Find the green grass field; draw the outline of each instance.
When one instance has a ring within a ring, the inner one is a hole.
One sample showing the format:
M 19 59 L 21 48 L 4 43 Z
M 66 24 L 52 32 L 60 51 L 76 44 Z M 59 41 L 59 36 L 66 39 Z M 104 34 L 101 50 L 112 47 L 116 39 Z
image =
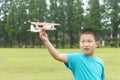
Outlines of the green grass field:
M 72 74 L 69 69 L 66 68 L 63 63 L 57 61 L 52 58 L 48 52 L 47 49 L 18 49 L 12 48 L 14 49 L 8 49 L 0 48 L 0 80 L 73 80 L 73 78 Z M 96 55 L 100 57 L 104 60 L 105 64 L 105 68 L 107 77 L 106 80 L 120 80 L 120 48 L 98 48 L 96 51 Z M 61 53 L 65 53 L 80 52 L 80 49 L 58 49 Z

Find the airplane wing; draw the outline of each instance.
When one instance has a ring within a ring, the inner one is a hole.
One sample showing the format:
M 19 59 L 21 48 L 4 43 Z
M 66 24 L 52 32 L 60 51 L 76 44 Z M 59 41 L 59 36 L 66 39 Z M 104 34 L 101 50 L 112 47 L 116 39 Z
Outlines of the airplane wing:
M 47 30 L 55 30 L 57 29 L 53 26 L 59 25 L 61 24 L 52 23 L 42 22 L 31 22 L 30 30 L 27 31 L 36 32 L 40 32 L 41 28 L 41 27 L 38 27 L 39 25 L 43 26 L 44 29 Z M 35 25 L 36 27 L 32 26 Z
M 51 25 L 52 26 L 59 25 L 61 24 L 53 23 L 41 22 L 31 22 L 31 24 L 36 25 L 43 25 L 41 26 L 46 25 Z
M 29 30 L 26 31 L 35 32 L 40 32 L 40 28 L 41 30 L 40 26 L 39 28 L 36 28 L 32 25 L 31 25 Z
M 44 25 L 44 23 L 36 22 L 31 22 L 31 24 L 36 25 Z

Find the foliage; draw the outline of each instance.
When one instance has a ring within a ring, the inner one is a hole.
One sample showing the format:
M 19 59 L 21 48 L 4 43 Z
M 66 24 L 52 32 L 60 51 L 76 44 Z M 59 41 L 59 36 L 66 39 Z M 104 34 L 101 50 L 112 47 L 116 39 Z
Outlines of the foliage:
M 42 22 L 46 21 L 47 22 L 51 22 L 60 23 L 60 25 L 61 26 L 57 27 L 57 30 L 53 32 L 48 31 L 47 33 L 48 33 L 50 41 L 54 44 L 56 48 L 62 47 L 63 49 L 66 45 L 71 48 L 77 45 L 79 41 L 79 32 L 84 28 L 92 28 L 96 30 L 100 38 L 101 39 L 105 39 L 105 37 L 104 35 L 109 33 L 112 34 L 113 34 L 115 42 L 116 43 L 114 43 L 116 47 L 119 47 L 118 44 L 119 39 L 117 37 L 120 31 L 120 1 L 118 0 L 104 0 L 103 4 L 100 4 L 100 0 L 91 0 L 87 3 L 89 3 L 88 9 L 86 9 L 88 13 L 85 13 L 85 11 L 83 7 L 84 5 L 82 1 L 83 0 L 0 0 L 1 5 L 0 6 L 0 39 L 2 39 L 5 43 L 6 44 L 2 46 L 10 47 L 19 46 L 17 47 L 25 46 L 25 47 L 29 46 L 33 47 L 37 46 L 42 47 L 43 45 L 38 36 L 37 33 L 33 33 L 27 32 L 27 29 L 29 29 L 30 23 L 32 21 L 38 22 Z
M 107 15 L 105 15 L 107 19 L 108 20 L 106 24 L 107 24 L 108 29 L 111 30 L 112 35 L 113 33 L 115 43 L 115 47 L 119 47 L 118 43 L 119 39 L 118 41 L 118 35 L 120 31 L 120 0 L 105 0 L 105 12 L 106 10 L 105 14 Z

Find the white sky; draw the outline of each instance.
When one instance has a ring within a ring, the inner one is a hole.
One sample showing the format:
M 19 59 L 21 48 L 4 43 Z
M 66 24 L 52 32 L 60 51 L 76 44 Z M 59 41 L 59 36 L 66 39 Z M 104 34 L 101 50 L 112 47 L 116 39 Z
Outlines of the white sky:
M 83 8 L 85 11 L 85 16 L 88 12 L 85 10 L 90 6 L 88 5 L 88 1 L 91 1 L 89 0 L 83 0 L 84 5 Z M 101 5 L 102 3 L 103 5 L 103 0 L 99 0 Z
M 82 0 L 84 4 L 83 8 L 85 11 L 85 15 L 87 13 L 86 10 L 88 7 L 88 1 L 90 0 Z M 49 9 L 50 1 L 49 0 L 46 0 L 47 5 L 48 3 L 48 7 Z
M 88 1 L 90 0 L 83 0 L 84 5 L 83 7 L 85 10 L 88 6 Z
M 88 6 L 88 1 L 90 0 L 83 0 L 84 5 L 85 4 L 83 7 L 85 10 Z M 46 0 L 46 2 L 48 5 L 49 6 L 50 5 L 50 1 L 48 0 Z

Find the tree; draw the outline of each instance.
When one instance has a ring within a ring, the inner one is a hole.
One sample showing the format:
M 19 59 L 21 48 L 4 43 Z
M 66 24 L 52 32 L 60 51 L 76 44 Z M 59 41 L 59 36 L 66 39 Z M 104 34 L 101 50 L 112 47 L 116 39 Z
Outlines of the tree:
M 38 3 L 39 10 L 38 11 L 39 13 L 38 18 L 40 22 L 42 22 L 46 21 L 48 14 L 49 14 L 47 8 L 46 0 L 38 0 L 39 2 L 38 1 L 39 5 Z M 40 44 L 40 48 L 42 44 L 42 41 L 40 41 L 39 37 L 35 38 L 37 39 L 37 44 Z
M 72 21 L 72 25 L 74 32 L 74 36 L 73 34 L 74 37 L 74 41 L 73 39 L 74 42 L 74 46 L 76 44 L 78 44 L 79 40 L 79 34 L 82 29 L 83 25 L 83 19 L 84 21 L 83 15 L 84 11 L 82 7 L 83 3 L 79 0 L 75 0 L 77 1 L 74 1 L 73 8 L 73 14 Z M 73 23 L 73 21 L 74 21 L 74 22 Z M 77 46 L 78 46 L 79 45 L 77 45 Z
M 22 47 L 23 45 L 26 45 L 27 48 L 27 41 L 28 39 L 27 39 L 27 34 L 26 34 L 27 33 L 27 25 L 28 25 L 28 21 L 27 21 L 27 5 L 26 4 L 28 2 L 27 0 L 25 1 L 24 0 L 19 0 L 19 1 L 17 1 L 16 5 L 17 5 L 17 26 L 16 27 L 18 27 L 17 42 L 19 47 Z M 26 35 L 25 34 L 26 34 Z
M 83 22 L 82 23 L 83 19 L 82 21 L 83 17 L 83 13 L 82 2 L 78 0 L 66 0 L 66 4 L 67 4 L 66 10 L 67 24 L 67 30 L 70 40 L 70 47 L 72 48 L 74 45 L 79 39 L 77 38 L 80 30 L 81 30 L 81 29 Z
M 28 20 L 31 21 L 38 21 L 39 22 L 40 21 L 44 21 L 46 18 L 45 17 L 47 5 L 46 7 L 46 1 L 44 0 L 31 0 L 29 1 L 28 10 L 29 10 L 28 15 Z M 39 39 L 37 35 L 34 34 L 36 33 L 31 33 L 31 35 L 30 33 L 31 37 L 30 41 L 31 47 L 35 47 L 34 46 L 36 42 L 37 40 L 38 42 L 38 38 Z
M 17 17 L 17 13 L 16 10 L 17 12 L 15 1 L 13 1 L 10 9 L 9 14 L 7 18 L 6 27 L 5 27 L 9 37 L 9 45 L 10 43 L 12 48 L 13 44 L 15 44 L 16 40 L 15 42 L 18 32 L 18 27 L 15 27 L 18 25 L 16 24 L 17 22 L 16 18 L 17 19 L 16 15 Z
M 66 36 L 65 36 L 67 33 L 66 31 L 67 30 L 67 24 L 66 23 L 67 23 L 67 18 L 66 18 L 66 1 L 65 0 L 59 0 L 59 6 L 58 7 L 60 8 L 58 9 L 58 19 L 59 19 L 59 23 L 60 23 L 60 29 L 59 32 L 61 33 L 61 36 L 60 39 L 61 39 L 61 46 L 62 46 L 62 48 L 64 48 L 66 43 L 68 42 L 66 41 L 67 39 L 66 39 Z M 61 31 L 60 31 L 61 30 Z
M 118 41 L 118 37 L 117 37 L 120 31 L 120 0 L 105 0 L 106 16 L 108 25 L 107 23 L 108 26 L 109 24 L 109 28 L 110 27 L 114 38 L 115 46 L 115 47 L 119 47 Z
M 7 20 L 8 12 L 10 8 L 12 1 L 13 0 L 0 0 L 0 5 L 1 3 L 0 8 L 0 25 L 1 23 L 0 28 L 0 39 L 1 37 L 2 41 L 6 42 L 4 43 L 7 44 L 8 40 L 8 35 L 5 29 L 5 25 Z M 7 45 L 3 45 L 6 46 L 7 46 Z
M 90 3 L 89 6 L 90 4 L 89 12 L 87 16 L 86 17 L 88 21 L 86 21 L 88 22 L 84 24 L 88 24 L 84 27 L 89 27 L 94 29 L 98 32 L 102 31 L 101 30 L 101 10 L 99 0 L 92 0 L 88 3 Z
M 52 22 L 59 23 L 60 19 L 58 16 L 59 16 L 59 6 L 58 5 L 59 1 L 57 0 L 50 0 L 50 5 L 51 3 L 49 10 L 49 17 L 48 21 Z M 49 38 L 54 42 L 55 42 L 56 48 L 60 47 L 59 46 L 58 42 L 59 43 L 58 37 L 59 38 L 58 36 L 59 32 L 58 33 L 59 28 L 57 28 L 57 30 L 53 33 L 54 32 L 49 32 L 50 36 L 53 36 L 53 37 Z M 55 40 L 53 41 L 54 37 L 55 38 Z M 53 35 L 54 33 L 54 36 Z M 54 44 L 55 43 L 53 43 L 53 44 Z

